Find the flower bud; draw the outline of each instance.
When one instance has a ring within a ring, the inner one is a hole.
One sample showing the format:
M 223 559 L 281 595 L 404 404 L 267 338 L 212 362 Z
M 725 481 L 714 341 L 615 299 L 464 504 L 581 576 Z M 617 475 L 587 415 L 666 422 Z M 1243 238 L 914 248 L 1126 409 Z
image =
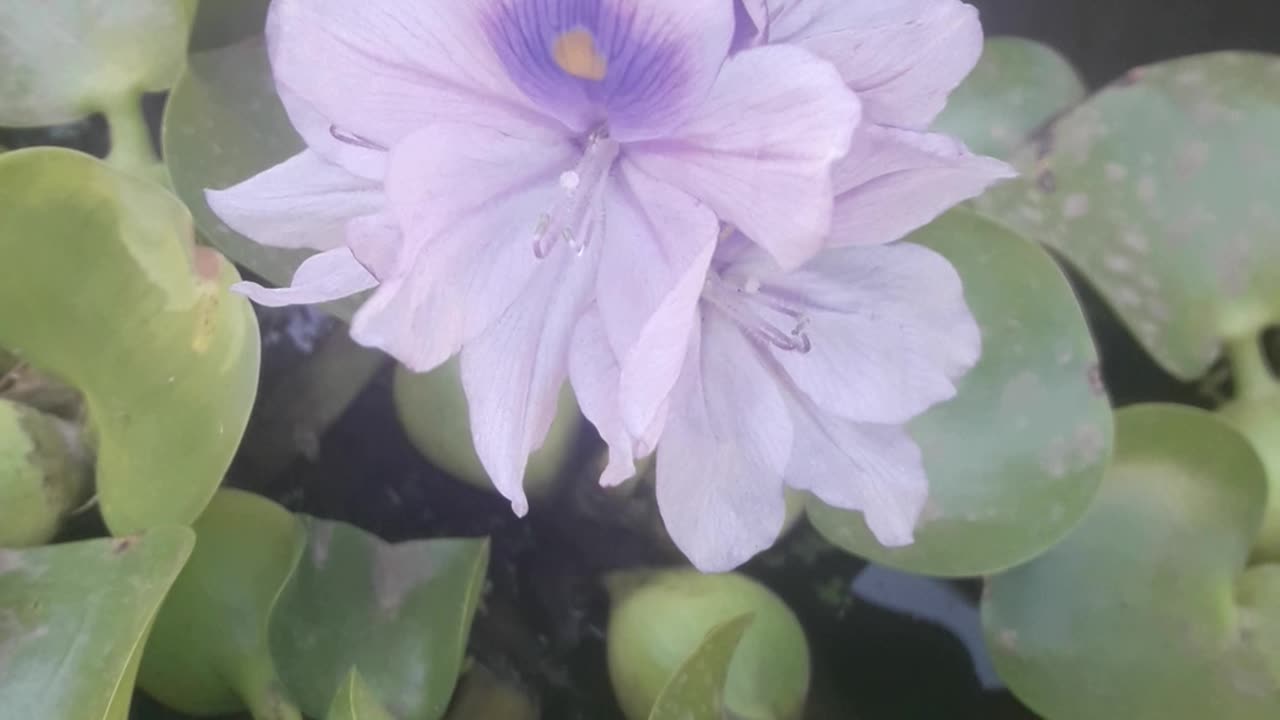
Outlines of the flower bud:
M 0 547 L 25 547 L 43 544 L 53 539 L 66 516 L 86 501 L 90 489 L 90 459 L 76 428 L 69 423 L 8 400 L 0 399 Z
M 794 613 L 769 589 L 742 574 L 705 575 L 691 569 L 615 573 L 606 579 L 613 605 L 608 630 L 609 672 L 620 704 L 628 720 L 648 720 L 649 712 L 669 679 L 702 642 L 708 632 L 720 624 L 750 613 L 753 618 L 731 662 L 726 688 L 725 706 L 732 716 L 744 720 L 797 720 L 802 714 L 810 680 L 810 654 L 804 632 Z

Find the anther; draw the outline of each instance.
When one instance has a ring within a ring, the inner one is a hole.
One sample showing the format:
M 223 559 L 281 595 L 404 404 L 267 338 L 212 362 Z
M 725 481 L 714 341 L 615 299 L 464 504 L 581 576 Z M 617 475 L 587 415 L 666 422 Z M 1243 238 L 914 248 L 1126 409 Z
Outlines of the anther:
M 557 185 L 563 194 L 556 200 L 551 209 L 540 217 L 534 234 L 533 251 L 539 260 L 549 256 L 557 242 L 563 242 L 579 256 L 584 255 L 593 233 L 603 231 L 603 216 L 598 227 L 590 216 L 591 208 L 596 205 L 603 207 L 603 196 L 610 172 L 620 150 L 618 143 L 609 138 L 607 132 L 602 129 L 592 134 L 576 167 L 560 174 Z
M 708 279 L 703 294 L 703 299 L 720 311 L 745 334 L 759 343 L 771 345 L 782 351 L 806 354 L 812 350 L 812 343 L 807 331 L 810 320 L 801 307 L 790 301 L 782 294 L 763 285 L 758 278 L 749 277 L 739 286 L 730 285 L 713 273 Z M 776 314 L 793 322 L 789 330 L 785 330 L 776 323 Z
M 388 148 L 350 132 L 340 129 L 335 125 L 331 125 L 329 131 L 330 135 L 335 139 L 345 144 L 363 148 L 386 152 Z

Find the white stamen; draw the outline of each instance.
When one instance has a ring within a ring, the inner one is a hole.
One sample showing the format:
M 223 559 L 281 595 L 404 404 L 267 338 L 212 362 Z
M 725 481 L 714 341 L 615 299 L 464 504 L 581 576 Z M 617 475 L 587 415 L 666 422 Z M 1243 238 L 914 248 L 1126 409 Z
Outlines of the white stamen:
M 354 133 L 349 132 L 339 128 L 335 125 L 331 125 L 329 131 L 331 136 L 335 139 L 345 144 L 372 150 L 382 151 L 386 151 L 389 149 Z
M 809 320 L 799 304 L 789 299 L 781 292 L 763 285 L 758 278 L 748 277 L 740 288 L 727 283 L 713 272 L 707 280 L 702 297 L 713 307 L 719 310 L 749 337 L 763 344 L 769 344 L 783 351 L 806 354 L 812 350 L 812 344 L 807 332 Z M 768 314 L 777 314 L 794 322 L 789 330 L 780 328 Z
M 558 242 L 562 241 L 579 256 L 585 253 L 592 232 L 598 229 L 602 231 L 604 224 L 602 198 L 608 176 L 620 151 L 620 145 L 608 137 L 607 131 L 601 130 L 592 134 L 585 147 L 583 156 L 576 167 L 559 175 L 559 186 L 565 192 L 548 212 L 541 216 L 535 230 L 533 245 L 535 256 L 541 259 L 547 257 Z M 595 221 L 588 215 L 593 204 L 601 204 L 600 228 L 596 228 Z

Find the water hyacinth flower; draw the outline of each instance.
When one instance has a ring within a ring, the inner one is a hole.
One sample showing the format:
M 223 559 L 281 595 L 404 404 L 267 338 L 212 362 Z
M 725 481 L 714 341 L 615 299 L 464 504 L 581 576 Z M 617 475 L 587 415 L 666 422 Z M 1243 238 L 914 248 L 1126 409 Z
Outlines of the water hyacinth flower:
M 739 235 L 722 246 L 705 287 L 689 350 L 661 433 L 644 441 L 657 448 L 656 476 L 659 507 L 670 535 L 695 565 L 705 571 L 730 570 L 773 544 L 784 524 L 786 487 L 811 492 L 831 506 L 862 511 L 871 530 L 886 547 L 909 544 L 929 492 L 920 451 L 903 425 L 926 409 L 954 395 L 954 381 L 976 364 L 981 346 L 979 330 L 966 305 L 959 277 L 944 258 L 925 248 L 905 243 L 829 248 L 797 271 L 787 272 Z M 584 411 L 613 439 L 606 481 L 626 479 L 632 449 L 618 419 L 584 402 Z M 598 351 L 574 356 L 575 385 L 615 382 L 601 333 L 587 321 L 582 336 L 595 342 Z
M 955 394 L 954 382 L 977 362 L 982 341 L 954 269 L 941 256 L 918 246 L 891 243 L 1013 172 L 1003 163 L 973 155 L 955 140 L 926 131 L 948 94 L 975 65 L 983 37 L 974 8 L 947 0 L 741 0 L 739 44 L 796 43 L 830 60 L 860 99 L 865 113 L 849 154 L 836 168 L 834 221 L 826 249 L 798 270 L 783 267 L 748 241 L 750 232 L 727 226 L 703 289 L 697 322 L 686 344 L 690 349 L 663 417 L 642 429 L 627 421 L 625 406 L 614 405 L 620 374 L 599 319 L 589 315 L 580 327 L 579 346 L 594 349 L 574 355 L 571 375 L 584 410 L 610 444 L 610 461 L 601 482 L 621 482 L 633 472 L 635 458 L 657 449 L 658 503 L 670 535 L 696 566 L 709 572 L 731 569 L 775 542 L 784 521 L 786 487 L 809 491 L 833 507 L 862 511 L 872 532 L 886 547 L 910 544 L 929 492 L 920 450 L 904 427 L 909 420 Z
M 832 64 L 797 46 L 762 43 L 729 53 L 740 28 L 735 0 L 274 0 L 266 33 L 275 82 L 309 150 L 227 191 L 210 193 L 210 205 L 230 226 L 264 244 L 322 250 L 300 268 L 291 289 L 243 288 L 253 299 L 274 304 L 324 301 L 376 287 L 351 326 L 356 341 L 385 350 L 416 371 L 429 370 L 459 351 L 477 452 L 498 489 L 523 513 L 527 506 L 520 483 L 527 455 L 546 435 L 580 318 L 590 310 L 618 373 L 613 399 L 626 428 L 638 435 L 659 425 L 681 369 L 722 220 L 740 228 L 783 268 L 799 267 L 819 251 L 832 226 L 832 165 L 847 153 L 861 114 L 859 100 Z

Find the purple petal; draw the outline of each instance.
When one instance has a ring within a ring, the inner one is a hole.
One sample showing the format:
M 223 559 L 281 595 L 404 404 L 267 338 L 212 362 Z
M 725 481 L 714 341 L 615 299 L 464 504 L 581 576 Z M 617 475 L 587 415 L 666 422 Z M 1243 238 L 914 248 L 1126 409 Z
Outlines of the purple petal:
M 305 141 L 308 147 L 329 162 L 337 165 L 356 175 L 380 182 L 385 176 L 388 153 L 384 150 L 363 146 L 358 142 L 343 138 L 334 121 L 320 114 L 313 106 L 283 84 L 277 81 L 276 88 L 292 124 Z
M 747 0 L 747 10 L 758 16 L 761 3 L 768 8 L 767 42 L 797 44 L 834 63 L 850 87 L 857 91 L 864 104 L 865 117 L 871 122 L 912 129 L 925 129 L 945 106 L 946 98 L 972 70 L 982 53 L 983 35 L 976 8 L 956 0 Z
M 485 29 L 513 82 L 538 106 L 582 134 L 608 123 L 612 136 L 621 141 L 658 137 L 687 118 L 707 94 L 727 54 L 733 28 L 732 5 L 719 0 L 490 0 Z
M 313 151 L 306 151 L 227 190 L 207 190 L 206 197 L 211 209 L 232 229 L 264 245 L 287 248 L 333 249 L 344 244 L 347 223 L 354 218 L 377 212 L 385 205 L 386 199 L 378 185 L 326 161 Z
M 529 454 L 541 446 L 555 417 L 559 392 L 568 375 L 568 353 L 573 330 L 589 306 L 594 277 L 593 252 L 578 258 L 566 247 L 559 247 L 554 255 L 546 259 L 524 293 L 491 328 L 467 344 L 461 355 L 462 382 L 468 401 L 473 439 L 478 456 L 497 489 L 512 502 L 513 509 L 519 516 L 527 512 L 528 505 L 521 485 Z
M 232 286 L 232 291 L 243 294 L 256 303 L 269 307 L 323 303 L 344 298 L 376 286 L 378 282 L 352 255 L 347 248 L 336 248 L 310 257 L 299 266 L 289 287 L 271 290 L 253 282 L 240 282 Z
M 620 368 L 619 395 L 624 425 L 633 436 L 643 436 L 659 418 L 659 412 L 684 365 L 686 349 L 696 316 L 698 301 L 718 235 L 718 223 L 714 213 L 690 196 L 623 163 L 606 198 L 606 230 L 597 290 L 599 311 L 613 351 Z
M 696 567 L 705 572 L 729 571 L 771 545 L 779 537 L 785 514 L 783 476 L 792 448 L 792 426 L 788 409 L 772 374 L 761 364 L 754 348 L 732 326 L 713 320 L 704 323 L 701 343 L 695 342 L 690 351 L 689 360 L 672 397 L 671 412 L 657 454 L 657 497 L 663 520 L 673 540 Z
M 960 143 L 946 136 L 868 125 L 859 129 L 849 154 L 835 169 L 836 199 L 831 231 L 831 242 L 838 245 L 850 244 L 867 245 L 892 242 L 927 224 L 958 203 L 977 196 L 996 182 L 1016 176 L 1015 171 L 1003 162 L 972 154 Z
M 602 485 L 610 487 L 623 483 L 635 474 L 636 443 L 625 429 L 620 410 L 618 389 L 620 377 L 620 370 L 604 330 L 603 320 L 594 308 L 582 318 L 573 337 L 569 365 L 570 380 L 584 416 L 594 425 L 601 437 L 608 445 L 609 453 L 607 465 L 600 479 Z
M 804 307 L 811 347 L 808 353 L 773 351 L 774 358 L 815 405 L 832 414 L 855 421 L 900 424 L 955 395 L 954 381 L 974 366 L 981 352 L 981 333 L 966 304 L 960 277 L 945 258 L 923 247 L 904 243 L 885 246 L 839 248 L 826 251 L 799 271 L 783 274 L 767 269 L 762 262 L 741 263 L 724 274 L 737 278 L 755 277 L 759 283 Z
M 919 448 L 903 427 L 854 423 L 825 414 L 811 405 L 801 402 L 794 405 L 795 445 L 786 473 L 786 483 L 796 489 L 809 491 L 831 507 L 863 512 L 867 526 L 883 546 L 890 547 L 909 545 L 914 541 L 914 531 L 928 498 L 928 484 Z
M 434 120 L 454 120 L 498 126 L 555 125 L 554 120 L 540 111 L 515 87 L 485 33 L 485 13 L 497 4 L 495 0 L 481 2 L 389 0 L 273 0 L 266 31 L 273 72 L 278 82 L 296 94 L 342 133 L 388 149 Z
M 748 50 L 729 59 L 700 114 L 673 134 L 673 141 L 640 144 L 627 149 L 627 156 L 642 170 L 703 200 L 723 220 L 740 228 L 749 238 L 765 247 L 786 267 L 798 266 L 819 250 L 830 228 L 832 204 L 831 166 L 846 153 L 860 113 L 856 101 L 830 65 L 797 48 L 779 46 Z
M 406 246 L 398 261 L 400 266 L 356 316 L 351 331 L 359 343 L 382 348 L 418 373 L 434 368 L 458 351 L 464 342 L 487 329 L 523 291 L 540 265 L 532 246 L 539 219 L 559 198 L 558 174 L 574 162 L 568 144 L 546 144 L 546 137 L 527 139 L 467 125 L 439 123 L 405 141 L 393 151 L 387 182 L 388 197 L 406 232 Z
M 394 217 L 388 211 L 377 214 L 359 217 L 351 221 L 347 226 L 346 243 L 355 258 L 376 277 L 381 280 L 391 278 L 397 270 L 400 255 L 403 250 L 403 238 L 399 225 Z

